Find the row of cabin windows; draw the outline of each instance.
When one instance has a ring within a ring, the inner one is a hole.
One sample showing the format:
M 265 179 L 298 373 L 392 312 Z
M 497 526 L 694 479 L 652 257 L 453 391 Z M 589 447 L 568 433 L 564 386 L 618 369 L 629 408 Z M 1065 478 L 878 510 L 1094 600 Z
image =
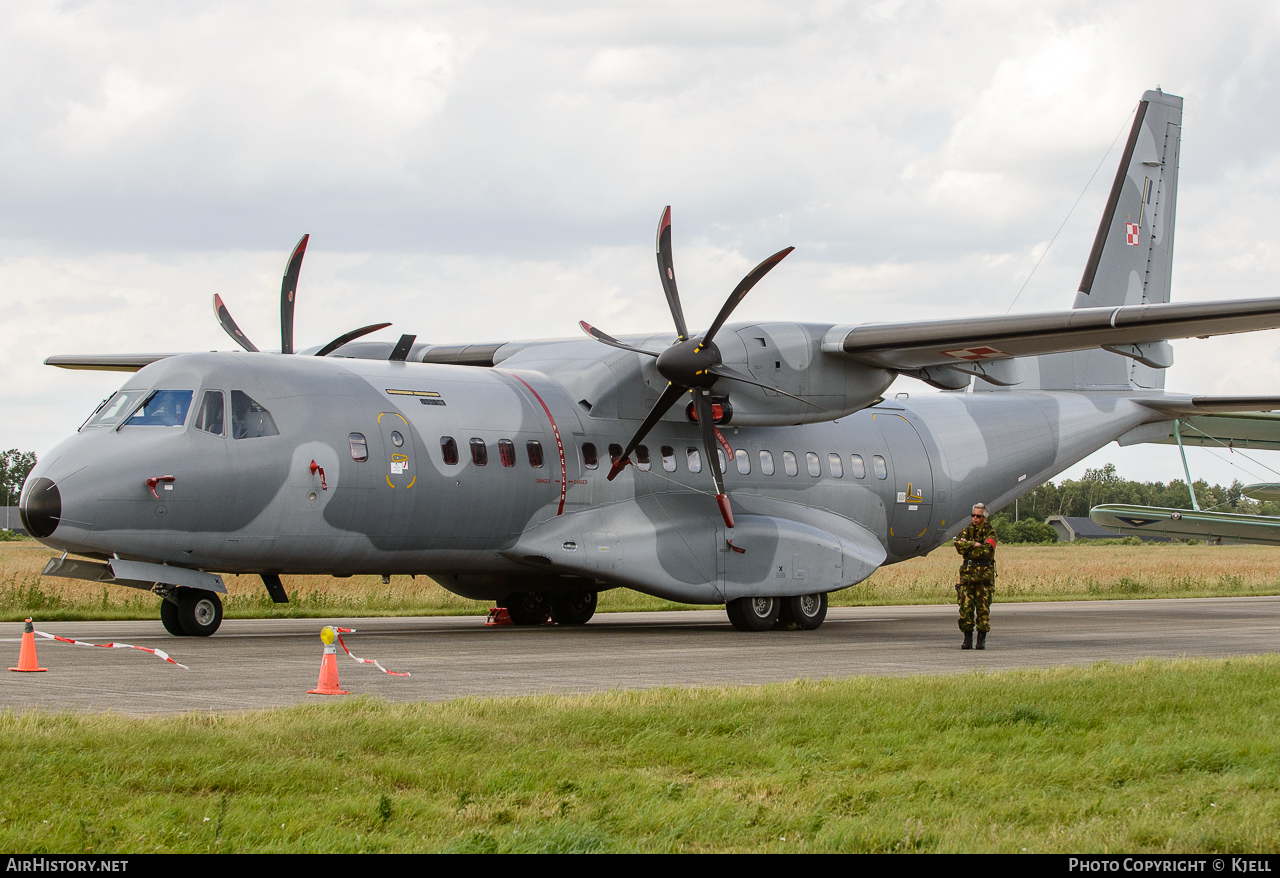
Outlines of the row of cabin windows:
M 469 442 L 472 463 L 477 466 L 488 465 L 488 446 L 484 439 L 471 438 Z M 498 443 L 500 464 L 504 467 L 513 467 L 517 464 L 515 444 L 510 439 L 500 439 Z M 440 441 L 445 465 L 457 465 L 460 459 L 458 445 L 453 437 L 443 436 Z M 533 468 L 544 467 L 543 447 L 536 439 L 525 442 L 529 465 Z M 597 470 L 600 464 L 599 454 L 594 443 L 584 443 L 581 450 L 584 467 L 589 470 Z M 665 472 L 675 472 L 677 468 L 676 450 L 670 446 L 662 446 L 660 450 L 661 464 Z M 648 447 L 640 444 L 634 451 L 635 465 L 642 471 L 649 471 L 653 465 Z M 688 472 L 697 473 L 702 471 L 701 450 L 695 447 L 688 447 L 685 452 Z M 751 455 L 744 448 L 735 450 L 734 458 L 738 473 L 746 475 L 751 473 Z M 850 472 L 855 479 L 864 479 L 867 475 L 867 468 L 862 454 L 850 454 Z M 843 460 L 838 453 L 829 453 L 827 457 L 828 471 L 833 478 L 844 478 Z M 758 454 L 761 473 L 767 476 L 775 474 L 775 464 L 772 452 L 762 449 Z M 822 475 L 821 457 L 815 452 L 805 452 L 805 458 L 808 474 L 816 478 Z M 799 471 L 797 455 L 790 451 L 783 451 L 783 472 L 790 476 L 797 476 Z M 872 465 L 875 476 L 881 480 L 887 479 L 887 466 L 884 456 L 872 454 Z M 617 443 L 608 445 L 609 460 L 617 460 L 624 450 Z M 357 457 L 354 437 L 360 434 L 352 434 L 352 456 L 357 460 L 367 459 L 367 447 L 363 446 L 364 437 L 360 436 L 364 457 Z M 727 463 L 724 451 L 717 448 L 721 472 L 727 471 Z

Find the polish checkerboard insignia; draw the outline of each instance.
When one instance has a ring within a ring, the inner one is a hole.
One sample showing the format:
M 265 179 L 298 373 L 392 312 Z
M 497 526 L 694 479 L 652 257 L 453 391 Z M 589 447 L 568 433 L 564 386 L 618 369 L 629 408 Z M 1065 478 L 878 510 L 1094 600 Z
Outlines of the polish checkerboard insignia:
M 1126 223 L 1126 244 L 1136 246 L 1139 244 L 1139 224 L 1135 223 Z

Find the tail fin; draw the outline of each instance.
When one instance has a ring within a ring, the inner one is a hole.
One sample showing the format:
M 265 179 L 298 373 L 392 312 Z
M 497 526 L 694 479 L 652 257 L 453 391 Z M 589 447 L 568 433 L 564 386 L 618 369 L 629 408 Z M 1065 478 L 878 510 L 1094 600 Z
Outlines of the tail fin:
M 1073 307 L 1086 308 L 1169 302 L 1183 99 L 1158 90 L 1146 92 L 1140 102 Z M 1165 368 L 1157 368 L 1133 358 L 1101 349 L 1038 357 L 1040 389 L 1087 390 L 1120 390 L 1163 389 Z M 1172 364 L 1172 352 L 1163 341 L 1140 352 L 1149 363 Z

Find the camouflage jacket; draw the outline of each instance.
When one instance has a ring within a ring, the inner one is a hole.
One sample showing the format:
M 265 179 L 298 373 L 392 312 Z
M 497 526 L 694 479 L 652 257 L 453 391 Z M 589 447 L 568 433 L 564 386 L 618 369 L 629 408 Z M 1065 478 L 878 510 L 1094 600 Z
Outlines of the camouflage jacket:
M 985 521 L 982 525 L 969 524 L 954 540 L 955 549 L 965 560 L 960 572 L 962 582 L 971 581 L 995 581 L 995 557 L 996 539 L 994 529 Z

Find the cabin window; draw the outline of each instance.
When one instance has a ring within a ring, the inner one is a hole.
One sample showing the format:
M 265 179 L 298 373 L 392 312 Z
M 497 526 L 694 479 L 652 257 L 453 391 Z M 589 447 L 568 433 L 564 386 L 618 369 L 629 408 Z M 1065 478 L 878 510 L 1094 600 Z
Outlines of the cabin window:
M 391 433 L 391 440 L 393 445 L 398 448 L 404 446 L 404 440 L 403 436 L 399 431 L 393 430 Z
M 862 456 L 858 454 L 851 454 L 851 471 L 854 477 L 858 479 L 864 479 L 866 476 L 866 470 L 864 460 Z
M 646 472 L 651 471 L 651 460 L 649 450 L 646 445 L 638 445 L 634 452 L 637 469 Z
M 191 390 L 157 390 L 152 392 L 126 423 L 126 426 L 182 426 L 185 422 L 194 394 Z
M 790 451 L 784 451 L 783 455 L 784 471 L 787 475 L 793 477 L 798 474 L 798 470 L 797 459 L 794 453 Z
M 885 458 L 880 455 L 873 455 L 873 466 L 877 478 L 882 480 L 887 479 L 887 467 Z
M 735 460 L 739 473 L 745 475 L 750 474 L 751 470 L 750 456 L 746 450 L 740 448 L 735 451 Z
M 583 463 L 586 469 L 591 470 L 597 469 L 599 465 L 598 454 L 596 447 L 593 443 L 583 443 L 582 448 Z
M 526 447 L 530 465 L 533 468 L 542 468 L 544 464 L 543 450 L 539 441 L 535 440 L 531 440 L 526 443 Z
M 195 422 L 195 428 L 203 432 L 221 436 L 224 429 L 224 398 L 221 391 L 208 390 L 203 393 L 200 409 Z
M 830 453 L 828 457 L 830 473 L 835 478 L 842 478 L 843 474 L 842 457 L 836 453 Z
M 141 389 L 118 391 L 107 400 L 103 402 L 85 424 L 84 427 L 100 427 L 113 426 L 132 411 L 137 402 L 145 396 L 148 391 Z
M 759 456 L 762 473 L 767 476 L 771 476 L 775 471 L 774 461 L 772 453 L 767 450 L 761 450 Z
M 362 462 L 368 460 L 368 447 L 366 438 L 362 433 L 354 432 L 349 434 L 349 448 L 352 459 L 357 462 Z M 456 445 L 455 447 L 455 458 L 456 456 Z
M 686 451 L 687 463 L 689 472 L 694 473 L 700 472 L 702 467 L 699 450 L 694 447 L 689 447 Z
M 674 448 L 670 446 L 662 446 L 660 450 L 661 452 L 663 469 L 667 472 L 676 472 L 676 461 Z
M 514 444 L 510 439 L 500 439 L 498 443 L 500 462 L 503 467 L 514 467 L 516 464 L 516 454 Z
M 727 462 L 725 454 L 722 448 L 718 447 L 716 449 L 719 468 L 720 473 L 723 474 L 727 472 Z
M 262 406 L 242 391 L 231 390 L 231 399 L 233 434 L 234 439 L 248 439 L 279 435 L 279 431 L 270 413 Z
M 488 461 L 487 446 L 484 440 L 480 438 L 470 438 L 470 451 L 473 464 L 477 466 L 486 466 Z
M 457 465 L 459 462 L 459 453 L 457 444 L 454 438 L 450 436 L 444 436 L 440 439 L 443 461 L 446 465 Z
M 612 442 L 608 447 L 609 458 L 611 462 L 616 462 L 621 458 L 623 449 L 621 445 Z
M 810 476 L 815 478 L 820 477 L 821 473 L 820 459 L 817 453 L 811 452 L 806 452 L 806 458 L 807 470 Z

